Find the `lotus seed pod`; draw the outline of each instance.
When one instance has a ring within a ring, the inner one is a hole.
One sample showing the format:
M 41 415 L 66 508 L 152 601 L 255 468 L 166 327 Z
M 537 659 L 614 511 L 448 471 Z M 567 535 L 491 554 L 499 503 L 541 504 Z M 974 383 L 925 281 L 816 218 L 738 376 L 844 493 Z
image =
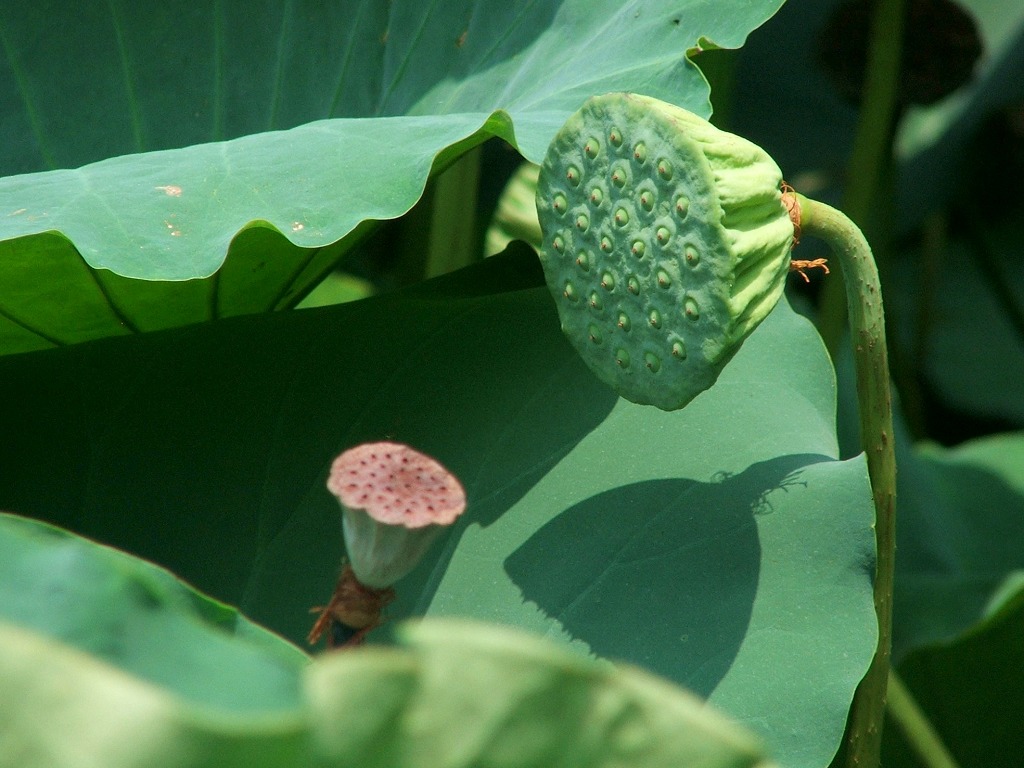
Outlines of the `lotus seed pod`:
M 338 498 L 342 511 L 343 534 L 352 570 L 361 585 L 379 590 L 389 587 L 408 573 L 417 565 L 443 528 L 453 523 L 466 507 L 465 493 L 457 478 L 435 460 L 403 444 L 381 442 L 358 445 L 335 458 L 326 487 Z
M 563 330 L 595 374 L 628 400 L 669 410 L 681 408 L 710 386 L 747 337 L 775 306 L 784 288 L 794 230 L 780 190 L 782 174 L 770 156 L 751 142 L 720 130 L 687 110 L 647 97 L 623 92 L 590 98 L 563 126 L 551 143 L 538 180 L 537 207 L 543 238 L 541 261 L 557 306 Z M 589 301 L 569 300 L 564 288 L 571 283 L 577 296 L 598 297 Z M 581 268 L 579 256 L 585 255 L 586 269 Z M 566 182 L 571 169 L 576 184 Z

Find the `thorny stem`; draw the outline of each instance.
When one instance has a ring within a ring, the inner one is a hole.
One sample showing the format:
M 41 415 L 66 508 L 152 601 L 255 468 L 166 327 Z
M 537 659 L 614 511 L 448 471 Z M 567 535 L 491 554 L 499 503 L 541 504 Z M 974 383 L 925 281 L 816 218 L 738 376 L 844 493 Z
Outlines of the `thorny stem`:
M 847 734 L 847 765 L 858 768 L 875 768 L 879 763 L 890 663 L 895 545 L 895 462 L 891 397 L 883 308 L 877 269 L 868 244 L 861 231 L 845 214 L 825 204 L 797 195 L 801 213 L 802 234 L 820 238 L 828 244 L 843 270 L 855 364 L 860 423 L 861 443 L 866 455 L 875 508 L 875 528 L 877 559 L 874 586 L 874 601 L 878 624 L 878 643 L 874 657 L 854 696 Z

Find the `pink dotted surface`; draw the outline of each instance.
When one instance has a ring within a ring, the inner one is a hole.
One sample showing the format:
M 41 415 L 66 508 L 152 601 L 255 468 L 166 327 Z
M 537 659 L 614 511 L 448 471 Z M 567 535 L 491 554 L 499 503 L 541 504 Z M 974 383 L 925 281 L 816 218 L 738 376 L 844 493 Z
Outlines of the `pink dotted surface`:
M 435 460 L 403 444 L 388 442 L 362 444 L 344 452 L 333 461 L 327 487 L 348 509 L 362 509 L 379 522 L 411 528 L 450 524 L 464 511 L 466 503 L 465 492 L 458 479 Z

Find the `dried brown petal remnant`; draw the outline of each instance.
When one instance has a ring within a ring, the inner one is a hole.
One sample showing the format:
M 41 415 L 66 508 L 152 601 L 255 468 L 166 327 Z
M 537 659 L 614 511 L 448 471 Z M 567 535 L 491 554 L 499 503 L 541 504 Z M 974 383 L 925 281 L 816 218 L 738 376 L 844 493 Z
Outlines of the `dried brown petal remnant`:
M 328 639 L 328 647 L 349 647 L 361 644 L 366 634 L 380 624 L 382 611 L 396 597 L 392 589 L 375 589 L 364 586 L 357 579 L 351 567 L 346 564 L 339 578 L 328 606 L 319 606 L 311 610 L 320 613 L 307 639 L 310 645 L 317 643 L 325 630 L 331 629 Z M 348 636 L 341 643 L 336 639 L 339 633 Z

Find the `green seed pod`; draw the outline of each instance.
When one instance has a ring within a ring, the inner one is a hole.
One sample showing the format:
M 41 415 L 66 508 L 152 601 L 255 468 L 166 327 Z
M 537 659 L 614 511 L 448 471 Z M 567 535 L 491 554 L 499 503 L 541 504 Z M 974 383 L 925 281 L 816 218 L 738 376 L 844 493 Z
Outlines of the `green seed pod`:
M 762 149 L 744 139 L 722 131 L 684 109 L 645 96 L 617 92 L 590 98 L 553 139 L 540 173 L 536 201 L 544 242 L 540 260 L 556 301 L 563 330 L 595 374 L 628 400 L 669 410 L 681 408 L 712 384 L 749 334 L 769 313 L 783 292 L 794 232 L 780 189 L 782 178 L 778 166 Z M 600 304 L 566 300 L 563 287 L 571 280 L 583 295 L 603 294 Z M 581 269 L 575 255 L 584 251 L 592 255 L 589 272 Z M 588 195 L 597 186 L 605 193 L 599 211 Z M 580 175 L 577 187 L 565 182 L 570 168 Z M 585 217 L 588 226 L 579 227 L 578 218 Z

